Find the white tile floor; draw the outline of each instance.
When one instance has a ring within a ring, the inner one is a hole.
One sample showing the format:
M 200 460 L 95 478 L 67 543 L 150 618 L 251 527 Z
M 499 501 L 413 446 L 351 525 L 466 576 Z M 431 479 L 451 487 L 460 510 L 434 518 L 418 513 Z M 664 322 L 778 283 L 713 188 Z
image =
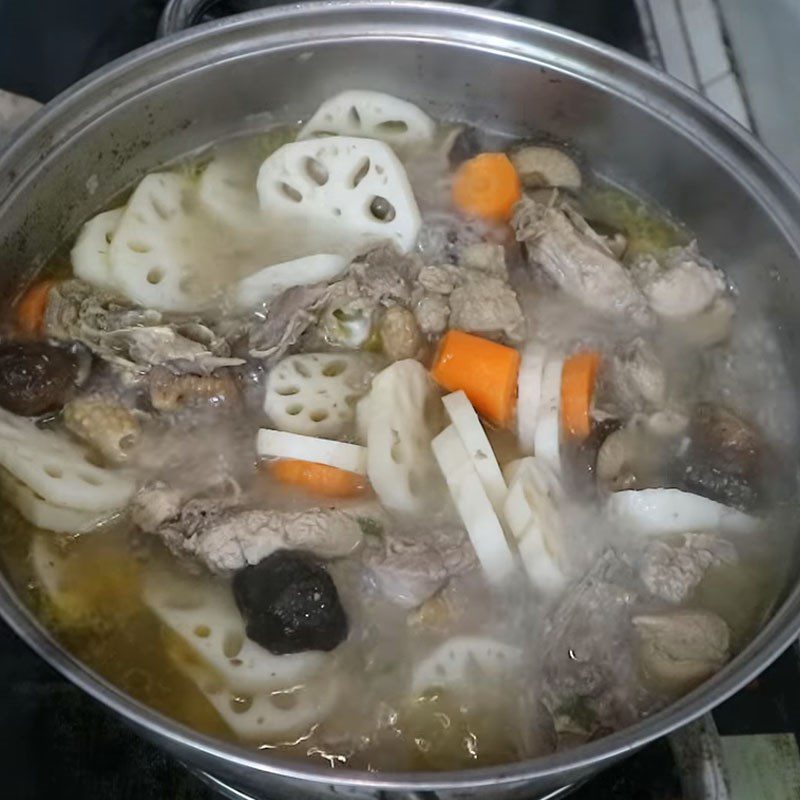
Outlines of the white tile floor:
M 638 5 L 645 30 L 652 30 L 656 50 L 655 57 L 670 74 L 702 93 L 745 127 L 752 127 L 752 120 L 731 59 L 726 46 L 724 29 L 716 0 L 640 0 Z

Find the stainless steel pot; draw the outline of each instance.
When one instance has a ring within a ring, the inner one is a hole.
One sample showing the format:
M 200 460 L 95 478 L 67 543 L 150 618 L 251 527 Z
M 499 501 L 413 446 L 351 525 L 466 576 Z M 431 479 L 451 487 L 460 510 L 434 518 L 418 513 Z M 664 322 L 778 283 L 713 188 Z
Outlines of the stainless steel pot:
M 85 218 L 153 166 L 222 136 L 308 115 L 322 98 L 346 87 L 374 88 L 410 98 L 438 117 L 462 119 L 512 135 L 539 128 L 575 142 L 601 172 L 655 200 L 690 225 L 711 257 L 726 265 L 742 290 L 742 303 L 756 294 L 778 324 L 786 357 L 795 378 L 800 374 L 798 339 L 800 332 L 800 192 L 782 169 L 748 133 L 689 90 L 638 61 L 567 32 L 514 17 L 471 8 L 427 3 L 350 1 L 277 8 L 217 22 L 146 47 L 92 75 L 51 103 L 27 125 L 0 158 L 0 289 L 7 298 L 27 271 L 43 262 Z M 800 626 L 800 587 L 795 586 L 755 640 L 712 680 L 660 713 L 606 739 L 544 758 L 495 768 L 436 774 L 375 774 L 327 770 L 211 740 L 154 713 L 85 668 L 47 634 L 3 579 L 0 583 L 0 613 L 32 647 L 73 681 L 188 763 L 271 799 L 302 794 L 372 796 L 516 796 L 529 798 L 581 780 L 650 741 L 688 722 L 736 691 L 775 658 L 797 634 Z

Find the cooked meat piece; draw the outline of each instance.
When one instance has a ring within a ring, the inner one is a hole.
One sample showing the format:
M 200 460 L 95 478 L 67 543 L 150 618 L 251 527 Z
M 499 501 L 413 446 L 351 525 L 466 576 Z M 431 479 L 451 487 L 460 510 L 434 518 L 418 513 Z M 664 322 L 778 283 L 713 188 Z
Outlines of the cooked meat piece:
M 460 254 L 464 246 L 480 243 L 486 234 L 486 226 L 478 220 L 465 219 L 453 213 L 432 211 L 424 216 L 418 239 L 418 251 L 426 264 L 455 264 L 460 261 Z
M 362 346 L 371 335 L 380 310 L 396 305 L 408 306 L 411 301 L 412 286 L 418 275 L 421 265 L 416 257 L 404 255 L 390 244 L 369 252 L 361 259 L 352 263 L 346 277 L 331 285 L 316 335 L 323 340 L 319 343 L 353 348 Z
M 569 211 L 567 206 L 555 207 L 524 198 L 516 207 L 512 221 L 517 240 L 526 244 L 528 263 L 533 267 L 541 269 L 561 290 L 585 306 L 602 314 L 626 318 L 636 325 L 649 325 L 652 319 L 645 298 L 621 263 L 616 260 L 600 236 L 578 228 L 574 221 L 580 216 Z
M 104 458 L 113 463 L 120 464 L 128 460 L 131 452 L 139 440 L 141 431 L 139 421 L 130 410 L 110 397 L 96 396 L 83 396 L 72 400 L 63 408 L 63 421 L 68 430 L 98 451 Z
M 207 376 L 187 375 L 176 375 L 163 367 L 154 367 L 148 375 L 148 385 L 150 401 L 154 409 L 161 411 L 173 411 L 190 406 L 205 405 L 211 407 L 241 407 L 241 397 L 238 386 L 232 374 L 227 372 Z
M 599 737 L 632 723 L 651 707 L 652 700 L 637 679 L 636 668 L 630 649 L 631 610 L 638 599 L 634 573 L 613 551 L 607 550 L 574 589 L 567 594 L 545 623 L 542 684 L 542 702 L 551 714 L 560 748 Z
M 513 342 L 521 341 L 525 334 L 525 322 L 516 294 L 506 281 L 508 277 L 503 246 L 483 242 L 460 249 L 459 265 L 435 265 L 422 267 L 418 281 L 424 291 L 417 290 L 413 298 L 414 312 L 421 330 L 428 336 L 439 336 L 447 326 Z
M 646 676 L 656 684 L 676 690 L 685 691 L 695 686 L 718 671 L 730 657 L 730 632 L 726 622 L 713 613 L 705 611 L 686 610 L 662 615 L 641 615 L 634 618 L 633 623 L 639 634 L 641 667 Z
M 708 569 L 723 564 L 735 564 L 738 560 L 736 549 L 732 543 L 712 533 L 687 533 L 672 541 L 657 541 L 649 544 L 642 555 L 639 567 L 640 578 L 651 594 L 667 602 L 676 604 L 684 602 L 703 578 Z
M 250 354 L 255 358 L 264 359 L 268 365 L 277 362 L 292 346 L 296 344 L 305 331 L 318 320 L 324 306 L 331 295 L 331 287 L 320 285 L 296 287 L 289 288 L 268 304 L 264 321 L 252 326 L 249 332 L 249 344 Z
M 244 363 L 242 359 L 212 354 L 206 346 L 177 332 L 173 327 L 165 325 L 117 330 L 106 335 L 104 343 L 115 351 L 127 352 L 128 357 L 136 364 L 144 366 L 168 365 L 178 371 L 206 375 L 221 367 L 234 366 Z
M 482 279 L 469 280 L 462 286 L 454 290 L 450 296 L 450 327 L 460 330 L 483 335 L 492 338 L 502 338 L 511 342 L 521 342 L 525 335 L 525 319 L 514 291 L 506 282 L 493 278 L 487 277 Z
M 154 364 L 168 364 L 173 371 L 206 374 L 219 367 L 241 364 L 241 359 L 230 358 L 230 348 L 227 341 L 198 320 L 183 319 L 179 322 L 170 322 L 167 316 L 156 310 L 136 307 L 116 295 L 93 287 L 79 280 L 68 280 L 56 284 L 49 292 L 43 327 L 45 334 L 56 339 L 80 341 L 102 359 L 133 373 L 143 373 Z
M 348 274 L 356 280 L 360 294 L 381 305 L 406 304 L 410 301 L 411 288 L 418 275 L 422 265 L 416 257 L 402 254 L 392 244 L 369 251 L 361 260 L 352 263 Z
M 424 266 L 420 271 L 418 279 L 419 284 L 427 291 L 439 295 L 448 295 L 462 282 L 462 268 L 451 265 L 429 266 Z
M 185 493 L 179 489 L 162 482 L 155 482 L 142 488 L 134 499 L 132 513 L 135 524 L 145 532 L 154 533 L 161 527 L 179 519 L 185 500 Z
M 414 306 L 414 314 L 421 331 L 427 336 L 431 338 L 441 335 L 447 328 L 450 315 L 450 306 L 447 298 L 436 294 L 425 293 L 419 298 Z
M 727 290 L 724 277 L 711 262 L 701 256 L 697 248 L 696 241 L 685 247 L 674 247 L 667 250 L 660 263 L 653 255 L 639 257 L 632 265 L 632 273 L 653 310 L 660 316 L 671 319 L 683 319 L 697 315 L 709 309 L 717 298 Z
M 387 309 L 381 317 L 379 330 L 384 353 L 392 361 L 419 357 L 423 343 L 421 332 L 413 313 L 407 309 L 399 306 L 394 306 Z
M 477 564 L 475 554 L 466 532 L 461 527 L 453 525 L 441 525 L 424 532 L 419 529 L 386 528 L 381 536 L 367 536 L 363 554 L 364 562 L 384 594 L 396 604 L 409 608 L 417 607 L 440 590 L 449 577 L 461 574 L 473 568 Z
M 663 408 L 667 394 L 667 379 L 663 365 L 650 344 L 640 336 L 618 349 L 611 360 L 603 388 L 609 390 L 603 393 L 610 395 L 609 401 L 626 415 L 636 411 L 641 411 L 653 408 Z
M 505 281 L 508 280 L 508 270 L 506 264 L 504 246 L 487 242 L 482 242 L 463 247 L 460 252 L 459 263 L 462 269 L 480 272 Z M 471 277 L 467 274 L 467 278 Z
M 176 556 L 198 560 L 214 573 L 230 573 L 251 564 L 257 564 L 275 551 L 283 549 L 301 549 L 323 558 L 341 557 L 350 554 L 360 545 L 363 535 L 357 519 L 343 510 L 318 508 L 299 511 L 282 511 L 240 507 L 238 499 L 193 498 L 183 503 L 172 517 L 164 518 L 165 508 L 174 510 L 175 496 L 171 488 L 157 484 L 138 491 L 132 505 L 132 519 L 143 531 L 159 536 Z M 159 515 L 154 514 L 150 506 L 159 508 Z
M 41 342 L 5 342 L 0 344 L 0 407 L 22 416 L 35 416 L 60 409 L 74 392 L 79 375 L 79 359 L 77 353 L 65 347 Z
M 315 650 L 330 651 L 347 638 L 348 622 L 334 582 L 323 565 L 304 551 L 279 550 L 255 565 L 246 567 L 235 574 L 233 581 L 233 591 L 237 606 L 245 622 L 247 637 L 273 653 L 280 655 Z

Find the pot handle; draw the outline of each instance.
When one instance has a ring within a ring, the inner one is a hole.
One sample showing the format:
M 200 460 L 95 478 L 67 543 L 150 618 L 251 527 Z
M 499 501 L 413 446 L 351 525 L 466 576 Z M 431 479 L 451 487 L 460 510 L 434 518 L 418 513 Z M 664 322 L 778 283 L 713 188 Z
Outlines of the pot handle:
M 203 15 L 217 5 L 221 0 L 169 0 L 164 9 L 160 18 L 157 29 L 157 37 L 161 38 L 178 33 L 200 22 Z M 465 2 L 482 6 L 489 9 L 500 10 L 506 10 L 511 4 L 512 0 L 461 0 Z M 252 10 L 260 6 L 266 7 L 272 5 L 277 5 L 288 0 L 249 0 L 246 6 Z

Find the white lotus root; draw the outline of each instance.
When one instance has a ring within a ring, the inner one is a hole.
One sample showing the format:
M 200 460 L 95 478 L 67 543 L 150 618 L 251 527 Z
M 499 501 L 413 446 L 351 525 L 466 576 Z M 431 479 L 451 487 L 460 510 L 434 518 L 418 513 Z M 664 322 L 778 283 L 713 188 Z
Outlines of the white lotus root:
M 432 142 L 435 134 L 435 125 L 432 119 L 414 104 L 387 94 L 372 91 L 350 90 L 341 93 L 325 101 L 301 130 L 298 139 L 335 135 L 356 136 L 377 139 L 396 147 L 407 148 Z
M 301 241 L 307 253 L 331 253 L 355 256 L 380 243 L 391 241 L 403 252 L 409 252 L 415 245 L 421 222 L 418 208 L 404 168 L 390 148 L 380 141 L 345 137 L 330 138 L 295 142 L 282 146 L 262 164 L 257 181 L 257 189 L 262 209 L 287 237 L 292 236 Z
M 280 362 L 271 372 L 267 382 L 264 409 L 274 426 L 284 431 L 314 436 L 337 437 L 354 422 L 356 401 L 365 393 L 371 371 L 365 358 L 358 354 L 310 353 L 291 356 Z

